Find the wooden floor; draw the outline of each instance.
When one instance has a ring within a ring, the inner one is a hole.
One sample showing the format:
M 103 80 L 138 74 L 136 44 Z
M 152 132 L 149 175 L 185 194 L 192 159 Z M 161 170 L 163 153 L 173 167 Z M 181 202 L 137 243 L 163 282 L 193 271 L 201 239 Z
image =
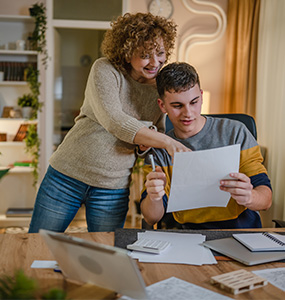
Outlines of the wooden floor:
M 86 231 L 87 233 L 87 228 L 86 221 L 84 220 L 74 220 L 70 225 L 67 231 L 72 232 L 82 232 Z M 24 233 L 28 232 L 28 227 L 9 227 L 5 228 L 0 228 L 0 234 L 3 233 L 10 233 L 14 234 L 19 233 Z M 132 227 L 131 216 L 127 216 L 127 217 L 124 228 L 141 228 L 141 222 L 138 218 L 134 227 L 133 225 Z

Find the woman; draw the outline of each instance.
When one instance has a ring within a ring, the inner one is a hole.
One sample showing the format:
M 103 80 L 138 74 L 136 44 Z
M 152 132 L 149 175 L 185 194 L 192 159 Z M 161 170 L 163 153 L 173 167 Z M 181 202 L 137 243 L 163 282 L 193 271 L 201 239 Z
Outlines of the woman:
M 30 226 L 29 232 L 38 232 L 40 228 L 61 232 L 65 231 L 77 212 L 81 205 L 85 204 L 88 231 L 113 231 L 117 228 L 123 227 L 128 209 L 129 195 L 129 187 L 132 168 L 136 160 L 135 150 L 136 146 L 141 144 L 147 147 L 157 147 L 164 148 L 172 155 L 177 151 L 188 151 L 185 146 L 163 134 L 149 129 L 142 121 L 151 121 L 160 131 L 164 131 L 164 119 L 156 101 L 158 97 L 155 84 L 155 78 L 161 68 L 167 60 L 173 48 L 176 35 L 176 25 L 172 22 L 160 17 L 149 14 L 138 13 L 121 16 L 111 24 L 111 29 L 107 31 L 102 46 L 102 51 L 105 57 L 97 60 L 91 68 L 85 92 L 85 98 L 79 114 L 75 120 L 75 124 L 51 158 L 49 167 L 39 189 Z

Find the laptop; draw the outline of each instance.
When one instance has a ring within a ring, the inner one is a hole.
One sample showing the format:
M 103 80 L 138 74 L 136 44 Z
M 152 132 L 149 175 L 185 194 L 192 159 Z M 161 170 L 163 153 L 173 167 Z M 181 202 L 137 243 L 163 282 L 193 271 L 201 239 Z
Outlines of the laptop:
M 242 263 L 249 266 L 254 265 L 285 259 L 285 252 L 252 252 L 240 243 L 231 237 L 229 238 L 218 239 L 204 242 L 203 243 L 204 246 L 229 257 Z
M 100 287 L 114 291 L 122 295 L 128 296 L 137 299 L 148 299 L 144 281 L 141 275 L 136 263 L 131 257 L 127 250 L 119 248 L 88 241 L 80 238 L 70 236 L 63 234 L 41 229 L 40 233 L 58 264 L 64 276 L 69 279 L 81 282 L 93 284 Z

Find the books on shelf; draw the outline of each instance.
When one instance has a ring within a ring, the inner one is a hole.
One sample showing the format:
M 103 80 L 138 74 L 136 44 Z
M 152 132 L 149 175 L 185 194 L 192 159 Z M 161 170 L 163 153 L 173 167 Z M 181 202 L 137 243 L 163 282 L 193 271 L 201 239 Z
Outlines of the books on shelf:
M 26 81 L 27 79 L 27 74 L 26 69 L 31 65 L 35 70 L 37 67 L 37 63 L 35 62 L 25 62 L 7 61 L 0 61 L 0 71 L 4 71 L 4 81 Z
M 32 161 L 28 160 L 30 161 L 18 161 L 14 162 L 13 166 L 14 164 L 14 166 L 25 167 L 31 167 L 32 165 Z
M 6 212 L 6 217 L 31 217 L 33 212 L 33 208 L 8 208 Z
M 0 117 L 5 118 L 11 118 L 11 112 L 13 109 L 13 107 L 11 106 L 5 106 L 3 107 L 2 116 Z
M 237 234 L 233 234 L 233 237 L 239 242 L 249 249 L 254 252 L 257 251 L 285 251 L 285 235 L 278 234 L 274 233 L 262 232 L 264 233 L 251 233 Z
M 28 129 L 29 125 L 28 123 L 24 123 L 22 124 L 21 124 L 19 128 L 17 133 L 14 138 L 13 141 L 23 141 L 25 139 Z

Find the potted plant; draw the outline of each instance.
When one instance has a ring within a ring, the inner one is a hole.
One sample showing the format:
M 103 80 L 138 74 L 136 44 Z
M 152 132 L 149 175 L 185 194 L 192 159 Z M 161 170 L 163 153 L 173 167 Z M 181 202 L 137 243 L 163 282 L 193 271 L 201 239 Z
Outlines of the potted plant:
M 9 172 L 10 168 L 11 167 L 6 167 L 0 166 L 0 179 L 6 174 Z
M 18 98 L 18 103 L 17 101 L 18 106 L 20 106 L 22 110 L 22 117 L 26 119 L 30 119 L 32 116 L 33 109 L 36 109 L 37 104 L 37 99 L 31 94 L 25 94 Z
M 57 300 L 63 299 L 67 299 L 67 295 L 65 291 L 61 289 L 57 288 L 53 288 L 44 292 L 42 292 L 37 281 L 34 279 L 29 277 L 25 274 L 23 270 L 16 270 L 14 275 L 8 275 L 2 274 L 0 278 L 0 299 L 59 299 Z

